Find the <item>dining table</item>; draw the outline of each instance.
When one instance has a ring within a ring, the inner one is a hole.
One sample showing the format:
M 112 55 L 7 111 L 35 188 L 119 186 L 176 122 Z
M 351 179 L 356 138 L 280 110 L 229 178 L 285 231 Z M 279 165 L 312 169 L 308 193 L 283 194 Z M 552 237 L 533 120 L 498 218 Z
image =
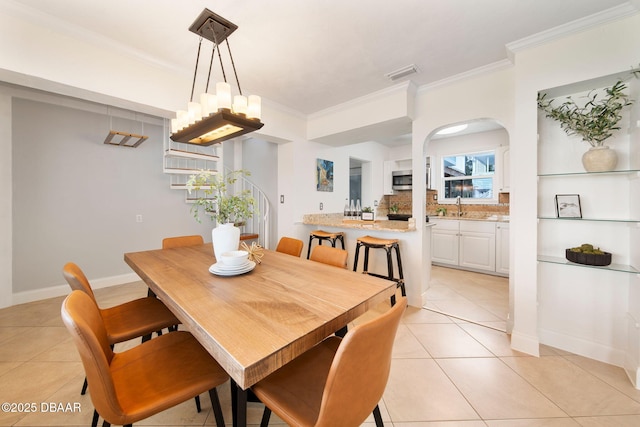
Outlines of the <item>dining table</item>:
M 395 295 L 396 282 L 257 247 L 252 251 L 256 256 L 255 267 L 249 262 L 251 270 L 241 274 L 231 275 L 219 269 L 210 243 L 201 245 L 125 253 L 124 260 L 175 315 L 230 376 L 232 387 L 233 426 L 246 427 L 247 398 L 251 386 L 294 359 L 372 308 Z

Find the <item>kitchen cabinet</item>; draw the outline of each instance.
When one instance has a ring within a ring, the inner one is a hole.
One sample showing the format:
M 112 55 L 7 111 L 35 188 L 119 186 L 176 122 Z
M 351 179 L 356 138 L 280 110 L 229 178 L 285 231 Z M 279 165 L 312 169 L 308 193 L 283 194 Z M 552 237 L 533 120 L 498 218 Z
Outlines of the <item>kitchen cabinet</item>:
M 438 220 L 430 218 L 430 221 L 436 223 L 432 230 L 432 262 L 445 265 L 458 266 L 459 262 L 459 220 Z
M 476 270 L 495 272 L 495 222 L 477 221 L 460 221 L 460 230 L 459 234 L 460 242 L 460 258 L 459 263 L 460 267 Z
M 507 275 L 509 274 L 509 263 L 510 259 L 509 242 L 509 223 L 496 223 L 496 233 L 495 237 L 496 245 L 496 273 Z
M 476 271 L 508 275 L 508 235 L 504 238 L 501 230 L 500 254 L 496 246 L 496 222 L 492 221 L 472 220 L 454 220 L 433 218 L 429 220 L 436 223 L 432 230 L 432 262 L 437 265 L 441 265 Z M 506 270 L 501 266 L 500 272 L 497 269 L 496 259 L 504 260 L 505 256 L 502 252 L 507 254 Z M 508 223 L 499 223 L 506 224 L 508 233 Z
M 396 171 L 405 170 L 412 170 L 412 159 L 401 159 L 399 160 L 391 160 L 383 162 L 383 195 L 392 195 L 396 194 L 392 187 L 393 183 L 392 176 L 392 172 Z
M 502 193 L 506 193 L 510 192 L 510 146 L 500 146 L 496 151 L 496 167 L 498 171 L 498 177 L 499 181 L 497 184 L 498 192 Z

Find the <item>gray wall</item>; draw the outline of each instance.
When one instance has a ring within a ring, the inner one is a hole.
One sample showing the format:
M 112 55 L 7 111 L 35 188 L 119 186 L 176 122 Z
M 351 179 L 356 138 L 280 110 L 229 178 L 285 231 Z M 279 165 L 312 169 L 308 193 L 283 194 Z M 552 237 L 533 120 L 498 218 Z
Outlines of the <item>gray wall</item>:
M 269 201 L 270 207 L 270 224 L 271 222 L 269 248 L 274 250 L 278 242 L 277 227 L 277 212 L 279 204 L 278 187 L 277 177 L 278 153 L 277 144 L 253 138 L 249 138 L 243 142 L 242 155 L 242 167 L 252 173 L 247 178 L 262 190 L 265 194 Z M 227 156 L 227 151 L 225 148 L 225 160 Z
M 190 206 L 184 202 L 184 192 L 169 189 L 169 177 L 162 172 L 163 158 L 163 131 L 160 120 L 144 125 L 144 133 L 150 138 L 137 148 L 116 147 L 102 144 L 110 128 L 141 134 L 141 126 L 138 120 L 110 119 L 106 114 L 94 112 L 95 106 L 86 110 L 14 97 L 12 101 L 13 241 L 13 293 L 64 284 L 60 271 L 65 262 L 72 261 L 81 266 L 89 278 L 101 278 L 132 273 L 122 258 L 125 252 L 159 248 L 163 237 L 186 234 L 200 234 L 210 242 L 211 223 L 198 224 L 190 215 Z M 136 215 L 142 215 L 143 223 L 136 222 Z

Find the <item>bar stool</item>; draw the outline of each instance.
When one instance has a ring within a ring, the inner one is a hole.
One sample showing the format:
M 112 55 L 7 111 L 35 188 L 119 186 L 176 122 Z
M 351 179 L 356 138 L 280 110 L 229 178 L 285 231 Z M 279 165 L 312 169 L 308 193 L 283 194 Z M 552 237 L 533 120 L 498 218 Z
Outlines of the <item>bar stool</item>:
M 363 274 L 367 274 L 391 280 L 396 282 L 397 286 L 401 288 L 402 296 L 406 296 L 406 293 L 399 247 L 397 239 L 383 239 L 370 236 L 364 236 L 357 239 L 353 270 L 355 272 L 357 269 L 360 248 L 365 247 Z M 388 273 L 386 276 L 380 274 L 368 272 L 369 252 L 370 248 L 378 249 L 381 248 L 385 249 L 386 253 Z M 392 255 L 391 256 L 392 249 L 395 249 L 396 254 L 399 278 L 394 278 Z M 395 296 L 392 296 L 391 300 L 392 306 L 395 302 Z
M 330 241 L 333 247 L 336 247 L 336 240 L 339 240 L 342 246 L 342 249 L 345 249 L 344 240 L 344 232 L 328 232 L 321 230 L 315 230 L 310 233 L 308 249 L 307 258 L 309 260 L 311 252 L 311 247 L 313 239 L 318 239 L 318 244 L 322 246 L 322 242 L 326 240 Z

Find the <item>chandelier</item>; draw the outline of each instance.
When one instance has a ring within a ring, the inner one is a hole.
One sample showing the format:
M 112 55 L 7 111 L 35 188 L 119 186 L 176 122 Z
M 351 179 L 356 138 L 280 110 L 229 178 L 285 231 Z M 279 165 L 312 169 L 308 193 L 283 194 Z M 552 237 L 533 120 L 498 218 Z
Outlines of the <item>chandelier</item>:
M 242 94 L 228 40 L 228 36 L 239 27 L 205 8 L 189 28 L 191 32 L 198 34 L 200 38 L 191 92 L 191 97 L 186 110 L 178 110 L 175 118 L 171 119 L 171 141 L 206 146 L 258 130 L 263 126 L 261 119 L 261 98 L 255 95 L 251 95 L 247 97 Z M 213 46 L 205 90 L 199 97 L 199 102 L 194 102 L 194 93 L 201 47 L 203 38 L 211 41 Z M 219 45 L 226 40 L 227 49 L 238 89 L 239 95 L 231 96 L 231 86 L 227 81 Z M 223 79 L 215 84 L 215 93 L 209 92 L 209 83 L 216 51 L 220 63 Z

